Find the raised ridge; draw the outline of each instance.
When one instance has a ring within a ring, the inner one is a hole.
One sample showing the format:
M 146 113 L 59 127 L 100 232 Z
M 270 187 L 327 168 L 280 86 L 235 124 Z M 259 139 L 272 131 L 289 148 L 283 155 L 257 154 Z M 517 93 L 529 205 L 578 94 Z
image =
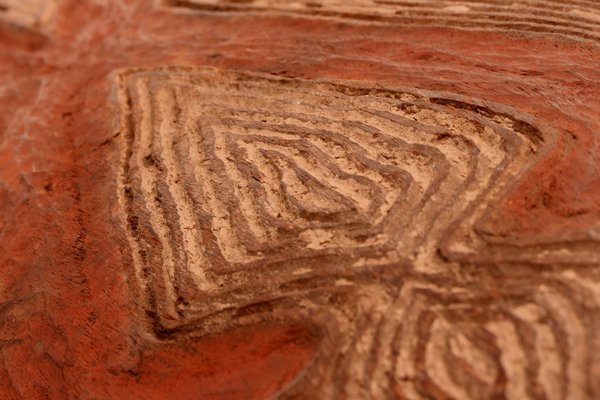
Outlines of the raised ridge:
M 486 29 L 553 34 L 579 40 L 599 41 L 600 7 L 599 3 L 577 1 L 561 2 L 549 0 L 531 0 L 520 2 L 504 0 L 453 1 L 449 0 L 433 1 L 357 0 L 348 1 L 336 0 L 323 0 L 300 2 L 292 0 L 252 0 L 246 1 L 196 0 L 163 0 L 159 3 L 175 10 L 206 13 L 263 13 L 271 15 L 277 13 L 310 17 L 339 18 L 359 22 L 414 25 L 445 26 L 472 29 Z
M 477 221 L 552 144 L 554 134 L 529 117 L 504 106 L 447 93 L 428 92 L 409 88 L 369 88 L 354 82 L 315 82 L 215 69 L 128 69 L 116 75 L 124 136 L 120 199 L 137 276 L 147 300 L 143 312 L 150 317 L 152 334 L 165 341 L 218 332 L 231 327 L 269 320 L 310 320 L 324 335 L 320 358 L 299 387 L 309 386 L 327 395 L 414 396 L 436 389 L 450 396 L 509 393 L 515 398 L 524 393 L 551 393 L 558 384 L 565 393 L 584 393 L 584 383 L 554 382 L 546 376 L 556 370 L 567 375 L 583 366 L 585 355 L 567 362 L 561 354 L 557 340 L 572 340 L 585 332 L 576 297 L 565 284 L 552 276 L 534 292 L 523 282 L 533 279 L 524 272 L 534 265 L 563 265 L 563 269 L 595 262 L 596 251 L 564 248 L 530 252 L 515 244 L 493 242 L 476 230 Z M 522 329 L 541 334 L 554 350 L 541 354 L 537 348 L 518 344 Z M 518 357 L 531 361 L 538 376 L 511 371 L 513 364 L 501 357 Z M 512 278 L 496 283 L 484 272 L 511 262 Z M 455 272 L 477 266 L 485 271 L 472 280 Z M 461 358 L 465 368 L 453 370 L 447 360 Z M 573 332 L 556 331 L 570 319 Z M 501 348 L 481 342 L 486 335 Z M 567 279 L 577 280 L 578 274 L 570 271 Z M 417 376 L 427 370 L 428 378 Z

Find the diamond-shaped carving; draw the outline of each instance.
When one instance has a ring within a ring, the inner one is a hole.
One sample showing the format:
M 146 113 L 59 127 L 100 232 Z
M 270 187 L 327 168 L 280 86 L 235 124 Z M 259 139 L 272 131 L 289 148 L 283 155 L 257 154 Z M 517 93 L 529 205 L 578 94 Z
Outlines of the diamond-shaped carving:
M 121 102 L 126 105 L 127 143 L 123 167 L 123 201 L 141 279 L 147 284 L 162 321 L 170 327 L 212 312 L 239 307 L 248 302 L 282 296 L 277 287 L 313 274 L 349 275 L 368 267 L 403 263 L 424 271 L 445 268 L 436 253 L 442 243 L 454 257 L 482 256 L 485 244 L 470 227 L 485 210 L 486 199 L 493 198 L 533 159 L 541 138 L 521 127 L 529 124 L 481 105 L 469 105 L 456 98 L 443 98 L 415 90 L 366 89 L 357 84 L 320 83 L 209 69 L 160 69 L 123 72 L 120 76 Z M 328 260 L 313 268 L 314 260 Z

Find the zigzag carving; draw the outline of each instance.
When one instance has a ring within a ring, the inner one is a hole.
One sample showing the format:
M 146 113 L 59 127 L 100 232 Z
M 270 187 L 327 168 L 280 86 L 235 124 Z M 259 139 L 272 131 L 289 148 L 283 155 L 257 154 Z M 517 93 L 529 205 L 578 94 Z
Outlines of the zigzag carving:
M 554 398 L 586 398 L 594 375 L 588 341 L 593 340 L 585 315 L 597 311 L 598 297 L 588 265 L 599 262 L 591 243 L 520 245 L 476 229 L 489 210 L 553 143 L 555 134 L 531 118 L 505 106 L 449 94 L 406 88 L 370 88 L 354 82 L 316 82 L 213 69 L 127 69 L 116 74 L 117 99 L 121 112 L 122 155 L 119 198 L 136 277 L 150 326 L 148 340 L 173 340 L 223 331 L 231 326 L 281 320 L 308 320 L 323 337 L 320 352 L 307 374 L 282 397 L 313 391 L 323 398 L 447 398 Z

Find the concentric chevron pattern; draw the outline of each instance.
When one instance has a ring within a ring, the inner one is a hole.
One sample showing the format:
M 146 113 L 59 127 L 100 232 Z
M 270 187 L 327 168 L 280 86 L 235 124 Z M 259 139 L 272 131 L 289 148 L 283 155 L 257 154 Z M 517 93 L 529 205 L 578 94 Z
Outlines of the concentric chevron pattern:
M 207 12 L 244 12 L 267 13 L 277 12 L 294 15 L 314 16 L 330 18 L 341 18 L 371 23 L 381 22 L 414 25 L 428 25 L 531 32 L 557 34 L 573 38 L 598 41 L 600 37 L 598 30 L 600 23 L 600 3 L 582 0 L 568 1 L 546 0 L 529 0 L 523 1 L 495 0 L 457 1 L 452 0 L 390 1 L 366 0 L 321 0 L 302 2 L 291 0 L 252 0 L 246 1 L 228 0 L 164 0 L 162 4 L 184 11 Z
M 371 88 L 350 82 L 312 82 L 221 70 L 168 68 L 120 71 L 116 80 L 123 139 L 120 201 L 138 279 L 154 337 L 169 340 L 217 332 L 239 324 L 295 319 L 312 322 L 323 338 L 319 355 L 300 382 L 285 392 L 289 397 L 312 390 L 325 398 L 501 398 L 584 398 L 599 370 L 595 356 L 586 351 L 597 338 L 597 277 L 584 266 L 594 262 L 590 250 L 545 247 L 539 259 L 518 247 L 477 232 L 476 224 L 553 142 L 553 132 L 508 107 L 445 93 L 426 92 L 415 89 Z M 495 278 L 510 263 L 510 274 Z M 493 253 L 499 245 L 504 256 Z M 560 264 L 560 275 L 552 267 Z
M 30 29 L 42 31 L 44 30 L 44 25 L 55 6 L 54 0 L 0 0 L 0 21 L 4 20 L 10 23 L 25 27 Z

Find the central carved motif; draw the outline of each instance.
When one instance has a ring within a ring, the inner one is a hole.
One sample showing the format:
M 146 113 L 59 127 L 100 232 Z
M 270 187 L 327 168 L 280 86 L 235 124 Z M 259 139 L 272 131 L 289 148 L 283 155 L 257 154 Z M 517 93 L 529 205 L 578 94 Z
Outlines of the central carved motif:
M 324 393 L 361 393 L 366 371 L 381 375 L 376 383 L 416 373 L 414 367 L 395 365 L 400 352 L 406 360 L 440 351 L 439 345 L 461 331 L 463 345 L 478 346 L 467 339 L 483 325 L 507 341 L 506 321 L 490 310 L 490 291 L 463 290 L 464 280 L 454 278 L 459 265 L 495 261 L 493 233 L 477 228 L 485 220 L 491 204 L 501 198 L 525 169 L 539 158 L 541 145 L 552 136 L 535 126 L 534 120 L 509 108 L 449 94 L 392 88 L 372 89 L 355 82 L 313 82 L 257 74 L 209 69 L 127 69 L 116 74 L 123 144 L 119 197 L 141 294 L 147 298 L 145 309 L 156 337 L 168 340 L 220 331 L 234 325 L 293 319 L 312 321 L 323 337 L 323 348 L 305 383 Z M 528 304 L 533 293 L 521 293 L 507 280 L 497 289 L 518 303 Z M 492 372 L 482 391 L 495 392 L 503 376 Z M 430 342 L 424 348 L 409 337 L 421 337 Z M 391 389 L 383 386 L 367 389 L 371 395 Z M 345 385 L 333 384 L 343 373 Z M 520 253 L 503 252 L 518 259 Z M 434 369 L 438 381 L 445 376 Z M 371 366 L 373 356 L 382 360 Z M 398 335 L 409 330 L 412 336 Z

